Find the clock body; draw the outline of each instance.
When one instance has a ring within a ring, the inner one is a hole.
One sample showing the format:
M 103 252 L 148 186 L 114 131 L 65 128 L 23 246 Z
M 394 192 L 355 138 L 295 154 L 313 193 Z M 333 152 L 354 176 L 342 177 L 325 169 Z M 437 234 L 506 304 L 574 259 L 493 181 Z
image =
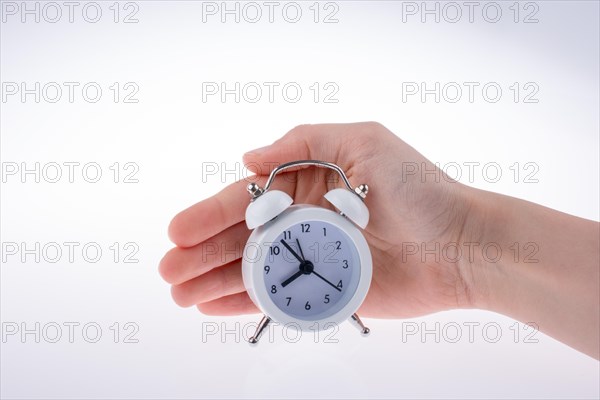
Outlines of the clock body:
M 343 322 L 357 311 L 367 294 L 372 276 L 372 257 L 367 243 L 359 228 L 342 215 L 326 208 L 310 205 L 291 205 L 276 217 L 255 229 L 250 236 L 244 250 L 242 266 L 243 280 L 250 297 L 257 307 L 272 320 L 281 324 L 292 324 L 304 330 L 326 329 L 333 323 Z

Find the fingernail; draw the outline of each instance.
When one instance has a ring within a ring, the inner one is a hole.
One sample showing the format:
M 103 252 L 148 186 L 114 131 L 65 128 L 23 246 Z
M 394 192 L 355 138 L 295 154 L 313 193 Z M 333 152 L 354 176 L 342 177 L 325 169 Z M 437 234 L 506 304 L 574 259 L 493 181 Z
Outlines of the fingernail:
M 270 146 L 265 146 L 246 152 L 245 155 L 251 155 L 249 154 L 256 155 L 260 155 L 266 151 Z

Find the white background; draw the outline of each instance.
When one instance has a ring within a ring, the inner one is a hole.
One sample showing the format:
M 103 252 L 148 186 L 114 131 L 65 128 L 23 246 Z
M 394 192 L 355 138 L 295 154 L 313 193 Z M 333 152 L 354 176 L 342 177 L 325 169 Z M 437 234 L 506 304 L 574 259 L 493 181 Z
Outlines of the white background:
M 6 398 L 82 398 L 353 397 L 598 398 L 599 363 L 537 332 L 536 343 L 526 343 L 524 325 L 516 326 L 520 334 L 515 343 L 513 320 L 479 310 L 446 312 L 408 321 L 366 320 L 373 333 L 365 340 L 348 324 L 342 325 L 332 344 L 305 334 L 298 343 L 287 343 L 280 329 L 253 349 L 235 334 L 204 336 L 210 327 L 240 332 L 242 326 L 258 321 L 259 316 L 218 318 L 175 306 L 156 269 L 161 256 L 171 247 L 165 230 L 173 214 L 241 177 L 241 173 L 202 175 L 213 162 L 233 170 L 244 152 L 270 143 L 299 123 L 379 121 L 439 165 L 498 162 L 504 175 L 495 184 L 478 169 L 472 183 L 463 168 L 461 182 L 530 200 L 581 217 L 598 220 L 599 84 L 599 6 L 597 1 L 537 1 L 526 10 L 521 2 L 519 22 L 514 23 L 513 2 L 497 2 L 503 11 L 498 23 L 487 22 L 481 14 L 485 2 L 479 3 L 471 23 L 465 5 L 456 24 L 430 15 L 403 15 L 403 2 L 337 2 L 337 23 L 323 23 L 325 3 L 316 24 L 310 2 L 298 2 L 303 14 L 297 24 L 285 21 L 280 3 L 270 24 L 264 4 L 262 19 L 254 24 L 229 14 L 224 24 L 218 15 L 203 15 L 203 2 L 137 1 L 136 23 L 122 23 L 123 16 L 136 8 L 120 3 L 119 23 L 114 22 L 113 2 L 98 2 L 103 14 L 96 24 L 85 21 L 80 2 L 70 24 L 67 7 L 59 3 L 63 16 L 56 24 L 31 15 L 10 15 L 2 1 L 1 48 L 1 81 L 18 83 L 79 82 L 72 104 L 65 93 L 57 103 L 8 95 L 1 103 L 1 156 L 3 171 L 14 163 L 100 163 L 103 175 L 99 183 L 87 183 L 78 172 L 72 184 L 64 176 L 57 184 L 18 174 L 4 177 L 1 196 L 1 241 L 9 243 L 81 242 L 72 264 L 65 255 L 55 263 L 3 253 L 1 273 L 1 317 L 3 328 L 63 325 L 62 337 L 55 343 L 33 334 L 6 336 L 1 344 L 1 397 Z M 265 94 L 257 103 L 213 96 L 203 102 L 202 82 L 233 83 L 298 82 L 304 93 L 296 104 L 284 100 L 279 89 L 272 104 Z M 464 96 L 456 103 L 413 96 L 402 102 L 402 83 L 480 82 L 473 104 Z M 139 183 L 114 183 L 110 164 L 137 163 Z M 115 262 L 109 246 L 116 242 L 138 244 L 137 263 Z M 338 85 L 337 103 L 314 102 L 309 86 L 316 82 Z M 139 87 L 135 103 L 113 102 L 111 84 L 133 82 Z M 539 87 L 535 103 L 514 102 L 511 84 L 533 82 Z M 516 162 L 537 164 L 536 183 L 527 183 L 508 168 Z M 84 261 L 80 247 L 89 242 L 99 243 L 104 252 L 97 264 Z M 504 91 L 498 103 L 487 102 L 481 95 L 481 85 L 496 81 Z M 81 98 L 81 86 L 96 81 L 104 90 L 96 104 Z M 88 343 L 80 328 L 91 321 L 103 329 L 98 343 Z M 127 321 L 138 325 L 137 343 L 123 343 Z M 502 336 L 494 344 L 495 330 L 481 331 L 486 322 L 500 328 Z M 440 337 L 420 335 L 422 327 L 435 331 L 438 322 Z M 67 322 L 80 323 L 70 344 Z M 537 7 L 537 23 L 522 22 Z M 455 344 L 453 326 L 462 326 L 462 337 Z M 478 323 L 470 344 L 467 324 Z M 109 328 L 120 323 L 118 344 Z M 406 336 L 406 330 L 417 326 L 420 334 Z M 443 9 L 444 3 L 428 2 L 427 7 Z M 50 20 L 56 12 L 46 7 Z

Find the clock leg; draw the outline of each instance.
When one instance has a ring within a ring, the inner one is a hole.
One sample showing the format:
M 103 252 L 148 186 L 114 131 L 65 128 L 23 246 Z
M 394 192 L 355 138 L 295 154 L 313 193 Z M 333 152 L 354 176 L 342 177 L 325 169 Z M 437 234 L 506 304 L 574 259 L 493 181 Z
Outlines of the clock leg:
M 361 332 L 364 336 L 366 336 L 370 333 L 370 329 L 363 324 L 363 323 L 359 317 L 355 312 L 350 318 L 351 323 L 357 327 Z
M 249 343 L 252 344 L 257 344 L 264 330 L 271 321 L 271 319 L 265 315 L 264 315 L 260 322 L 259 323 L 253 336 L 248 339 Z

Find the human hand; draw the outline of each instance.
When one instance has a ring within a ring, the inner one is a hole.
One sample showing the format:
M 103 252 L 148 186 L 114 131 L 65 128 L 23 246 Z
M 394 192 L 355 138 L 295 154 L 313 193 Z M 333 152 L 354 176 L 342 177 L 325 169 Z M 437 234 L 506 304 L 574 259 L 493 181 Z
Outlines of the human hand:
M 270 146 L 247 153 L 243 158 L 247 166 L 258 175 L 258 184 L 263 186 L 273 165 L 301 159 L 316 159 L 334 163 L 341 167 L 354 185 L 367 183 L 371 188 L 365 201 L 372 217 L 364 232 L 373 256 L 373 278 L 369 292 L 359 311 L 363 316 L 386 318 L 411 317 L 448 309 L 473 306 L 474 294 L 471 265 L 461 260 L 455 262 L 429 257 L 423 263 L 420 257 L 403 258 L 403 244 L 410 243 L 427 248 L 440 243 L 460 243 L 468 236 L 475 235 L 476 224 L 467 224 L 471 205 L 470 188 L 448 179 L 423 179 L 420 173 L 408 174 L 404 167 L 409 164 L 425 170 L 442 174 L 432 163 L 380 124 L 370 123 L 307 125 L 297 127 Z M 179 306 L 196 305 L 203 314 L 230 315 L 259 312 L 245 292 L 241 272 L 241 256 L 250 232 L 246 227 L 244 217 L 247 205 L 246 188 L 248 181 L 242 180 L 229 186 L 214 196 L 196 204 L 178 214 L 169 225 L 169 236 L 177 246 L 166 254 L 160 264 L 160 274 L 172 285 L 172 296 Z M 279 188 L 292 196 L 296 203 L 308 203 L 332 208 L 322 196 L 337 184 L 329 178 L 330 170 L 308 168 L 286 173 L 287 177 Z

